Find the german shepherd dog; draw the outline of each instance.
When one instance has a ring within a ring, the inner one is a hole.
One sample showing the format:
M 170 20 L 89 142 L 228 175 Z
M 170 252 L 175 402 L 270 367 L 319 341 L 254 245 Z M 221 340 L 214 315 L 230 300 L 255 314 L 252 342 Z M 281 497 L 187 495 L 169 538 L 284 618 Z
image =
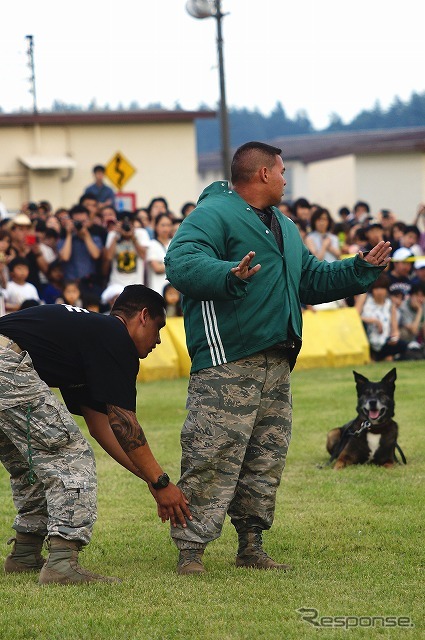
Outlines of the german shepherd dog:
M 393 420 L 395 405 L 394 398 L 396 374 L 396 369 L 394 368 L 384 376 L 380 382 L 372 382 L 362 375 L 353 370 L 357 391 L 357 417 L 342 427 L 332 429 L 327 435 L 326 447 L 331 456 L 330 462 L 336 460 L 334 469 L 341 469 L 349 465 L 370 463 L 387 467 L 392 467 L 396 461 L 395 452 L 396 447 L 400 452 L 405 463 L 405 459 L 397 444 L 398 424 Z

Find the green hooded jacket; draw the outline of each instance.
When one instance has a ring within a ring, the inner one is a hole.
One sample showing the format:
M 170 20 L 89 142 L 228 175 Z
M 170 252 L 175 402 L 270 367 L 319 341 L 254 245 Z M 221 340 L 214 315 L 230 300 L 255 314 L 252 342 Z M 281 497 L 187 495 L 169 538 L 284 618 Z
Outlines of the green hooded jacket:
M 312 305 L 340 299 L 364 292 L 382 271 L 382 267 L 375 267 L 356 257 L 330 263 L 319 260 L 310 253 L 303 243 L 296 225 L 276 208 L 272 208 L 281 226 L 284 246 L 282 254 L 273 235 L 250 206 L 225 181 L 213 183 L 202 192 L 196 208 L 182 223 L 170 245 L 165 260 L 167 278 L 183 295 L 183 309 L 187 344 L 192 363 L 192 373 L 202 369 L 234 361 L 290 339 L 295 340 L 296 348 L 289 353 L 292 368 L 301 346 L 302 332 L 301 303 Z M 230 272 L 249 251 L 255 251 L 256 255 L 252 265 L 261 264 L 261 269 L 248 280 L 241 280 Z

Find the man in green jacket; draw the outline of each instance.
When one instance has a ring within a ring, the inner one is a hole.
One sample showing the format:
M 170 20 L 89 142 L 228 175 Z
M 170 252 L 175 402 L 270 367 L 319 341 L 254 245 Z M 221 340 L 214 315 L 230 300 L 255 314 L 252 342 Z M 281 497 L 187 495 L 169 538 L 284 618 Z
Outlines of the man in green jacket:
M 302 326 L 301 304 L 317 304 L 364 292 L 386 266 L 391 250 L 389 243 L 381 242 L 366 255 L 359 253 L 355 258 L 329 263 L 315 259 L 303 244 L 296 225 L 276 208 L 282 198 L 286 183 L 280 149 L 258 142 L 250 142 L 237 149 L 232 162 L 232 188 L 225 182 L 215 182 L 203 191 L 196 208 L 180 227 L 171 244 L 165 259 L 167 278 L 182 293 L 187 344 L 192 363 L 187 405 L 189 412 L 182 431 L 182 473 L 179 485 L 189 500 L 193 518 L 185 527 L 172 528 L 172 536 L 180 552 L 177 570 L 180 574 L 204 573 L 202 558 L 207 543 L 219 536 L 227 512 L 238 533 L 239 541 L 236 566 L 288 570 L 288 565 L 278 564 L 262 548 L 262 531 L 270 528 L 273 522 L 276 493 L 282 475 L 291 433 L 292 407 L 289 377 L 301 346 Z

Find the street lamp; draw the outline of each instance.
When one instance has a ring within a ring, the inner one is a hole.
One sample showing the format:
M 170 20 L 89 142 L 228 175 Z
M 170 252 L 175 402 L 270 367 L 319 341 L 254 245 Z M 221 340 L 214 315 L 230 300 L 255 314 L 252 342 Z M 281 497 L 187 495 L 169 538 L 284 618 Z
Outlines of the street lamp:
M 224 15 L 221 10 L 221 0 L 187 0 L 186 7 L 187 12 L 192 16 L 198 19 L 202 19 L 212 17 L 216 18 L 217 28 L 217 46 L 219 69 L 220 91 L 220 117 L 221 139 L 222 170 L 225 179 L 230 180 L 230 151 L 228 114 L 226 102 L 225 80 L 223 50 L 222 25 L 222 19 Z

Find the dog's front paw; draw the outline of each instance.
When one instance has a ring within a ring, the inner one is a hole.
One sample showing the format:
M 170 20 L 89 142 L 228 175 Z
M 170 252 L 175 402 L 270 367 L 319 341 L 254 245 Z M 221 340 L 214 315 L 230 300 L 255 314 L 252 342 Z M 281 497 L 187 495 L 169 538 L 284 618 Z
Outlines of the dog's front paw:
M 340 470 L 344 468 L 345 468 L 346 464 L 343 460 L 337 460 L 334 466 L 334 470 Z

